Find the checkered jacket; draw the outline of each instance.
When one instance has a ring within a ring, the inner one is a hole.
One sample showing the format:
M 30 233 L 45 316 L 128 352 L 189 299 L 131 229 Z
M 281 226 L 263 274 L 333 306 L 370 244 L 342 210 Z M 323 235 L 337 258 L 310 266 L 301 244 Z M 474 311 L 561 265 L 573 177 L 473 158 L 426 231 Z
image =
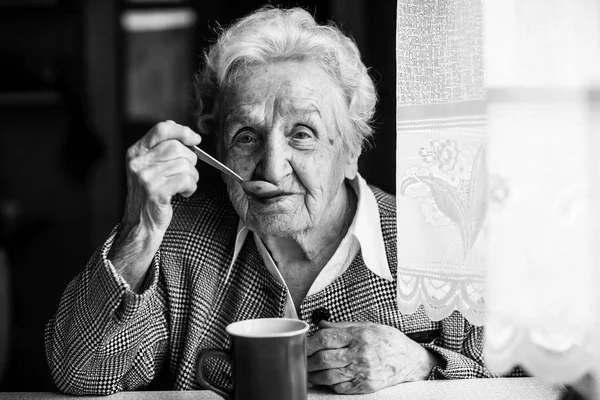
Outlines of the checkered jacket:
M 274 279 L 265 267 L 251 234 L 246 239 L 238 257 L 230 270 L 239 218 L 228 199 L 225 190 L 219 189 L 210 194 L 194 196 L 188 199 L 178 197 L 173 201 L 174 215 L 148 275 L 142 295 L 132 292 L 108 262 L 107 257 L 116 229 L 104 245 L 95 252 L 84 270 L 66 288 L 56 313 L 47 324 L 45 334 L 47 360 L 57 387 L 64 392 L 74 394 L 109 394 L 125 390 L 138 390 L 147 387 L 163 368 L 167 368 L 173 389 L 199 389 L 195 376 L 195 363 L 198 350 L 205 348 L 229 348 L 229 341 L 224 328 L 231 322 L 253 318 L 283 317 L 287 289 Z M 311 324 L 309 336 L 317 330 L 311 315 L 315 309 L 324 307 L 331 313 L 330 321 L 368 321 L 393 326 L 442 356 L 446 364 L 432 369 L 429 379 L 491 377 L 482 364 L 482 328 L 470 325 L 458 312 L 439 322 L 431 321 L 420 307 L 412 316 L 399 313 L 396 302 L 396 282 L 384 280 L 367 269 L 359 251 L 349 268 L 338 279 L 321 291 L 305 298 L 300 307 L 299 318 Z M 392 276 L 396 276 L 397 269 L 395 197 L 371 186 L 379 205 L 380 221 Z M 210 358 L 205 366 L 209 380 L 230 388 L 231 369 L 225 361 Z

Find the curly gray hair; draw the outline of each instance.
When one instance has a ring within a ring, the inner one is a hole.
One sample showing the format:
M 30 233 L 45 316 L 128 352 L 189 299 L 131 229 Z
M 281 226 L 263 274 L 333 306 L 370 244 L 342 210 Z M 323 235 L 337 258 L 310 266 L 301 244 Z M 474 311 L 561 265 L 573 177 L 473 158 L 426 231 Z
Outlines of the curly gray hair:
M 347 149 L 358 150 L 366 144 L 373 133 L 371 124 L 375 110 L 377 97 L 373 81 L 361 59 L 356 43 L 332 24 L 319 26 L 314 19 L 306 10 L 300 8 L 282 9 L 268 6 L 259 9 L 237 21 L 227 28 L 221 31 L 217 40 L 204 54 L 204 60 L 194 80 L 197 125 L 201 133 L 207 134 L 214 133 L 218 124 L 217 105 L 219 93 L 234 84 L 237 74 L 246 67 L 286 61 L 312 62 L 324 69 L 339 89 L 346 106 L 345 115 L 336 115 L 337 128 Z

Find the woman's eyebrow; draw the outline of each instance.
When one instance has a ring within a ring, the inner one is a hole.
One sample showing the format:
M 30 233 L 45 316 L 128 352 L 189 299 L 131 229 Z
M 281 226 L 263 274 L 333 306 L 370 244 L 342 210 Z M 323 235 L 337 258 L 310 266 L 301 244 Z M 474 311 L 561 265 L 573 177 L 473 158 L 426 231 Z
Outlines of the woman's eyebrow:
M 299 105 L 290 104 L 282 110 L 282 114 L 288 116 L 300 116 L 309 118 L 313 116 L 317 116 L 318 118 L 322 119 L 322 115 L 319 106 L 312 103 L 307 103 Z
M 296 97 L 283 102 L 283 107 L 291 112 L 298 113 L 315 113 L 321 116 L 321 106 L 320 102 L 313 98 L 300 97 Z
M 249 110 L 244 110 L 243 106 L 239 106 L 230 110 L 225 118 L 224 123 L 227 125 L 244 124 L 254 120 L 253 113 Z M 283 110 L 283 115 L 309 117 L 316 116 L 322 119 L 322 115 L 320 109 L 315 105 L 311 105 L 295 106 L 291 105 Z
M 239 124 L 243 123 L 244 119 L 239 115 L 237 114 L 231 113 L 227 115 L 227 116 L 225 119 L 225 125 L 232 125 Z
M 238 123 L 242 124 L 246 122 L 252 118 L 252 111 L 247 109 L 247 106 L 243 105 L 239 105 L 229 110 L 227 115 L 225 118 L 224 122 L 229 125 Z
M 305 116 L 309 116 L 316 115 L 320 118 L 322 117 L 321 114 L 320 110 L 315 107 L 316 108 L 298 108 L 294 110 L 295 114 L 299 114 Z

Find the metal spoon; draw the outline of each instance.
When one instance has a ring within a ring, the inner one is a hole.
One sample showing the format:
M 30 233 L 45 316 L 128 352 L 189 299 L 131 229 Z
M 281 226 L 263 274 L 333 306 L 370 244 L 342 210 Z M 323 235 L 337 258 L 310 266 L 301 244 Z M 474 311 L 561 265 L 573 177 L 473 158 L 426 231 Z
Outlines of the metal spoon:
M 245 193 L 255 197 L 264 197 L 264 198 L 276 196 L 282 192 L 274 185 L 265 181 L 245 181 L 239 175 L 223 164 L 196 146 L 190 146 L 191 149 L 199 159 L 231 177 L 240 183 Z
M 236 180 L 240 183 L 245 182 L 239 175 L 223 164 L 196 146 L 190 146 L 191 149 L 201 161 L 203 161 L 224 173 Z
M 265 181 L 244 181 L 241 185 L 245 193 L 251 196 L 261 198 L 267 198 L 274 197 L 281 194 L 282 192 L 278 187 L 269 182 Z

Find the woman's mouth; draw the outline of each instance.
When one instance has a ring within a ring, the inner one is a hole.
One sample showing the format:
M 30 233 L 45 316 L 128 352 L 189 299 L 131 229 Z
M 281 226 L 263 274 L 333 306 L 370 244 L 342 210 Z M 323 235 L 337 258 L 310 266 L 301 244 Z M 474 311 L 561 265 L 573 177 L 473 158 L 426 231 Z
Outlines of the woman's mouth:
M 268 182 L 264 181 L 246 181 L 241 184 L 242 188 L 246 194 L 254 198 L 261 200 L 267 200 L 276 198 L 286 194 L 274 185 Z

